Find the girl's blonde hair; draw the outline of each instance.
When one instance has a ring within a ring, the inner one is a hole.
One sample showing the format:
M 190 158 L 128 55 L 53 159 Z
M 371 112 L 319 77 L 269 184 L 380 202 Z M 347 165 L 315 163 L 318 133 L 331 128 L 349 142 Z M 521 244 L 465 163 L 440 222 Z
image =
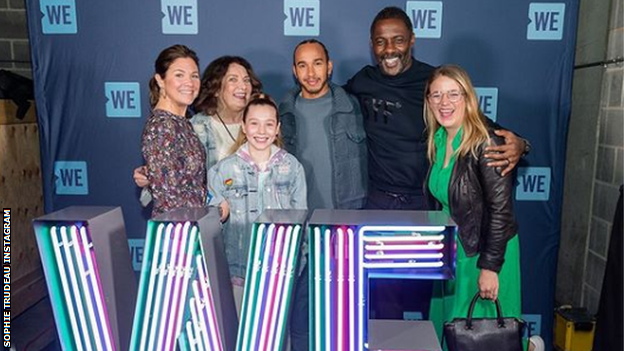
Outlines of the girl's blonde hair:
M 248 113 L 251 106 L 268 106 L 272 107 L 275 111 L 276 119 L 278 124 L 280 123 L 280 119 L 278 107 L 274 101 L 269 95 L 261 93 L 262 94 L 253 95 L 244 110 L 243 115 L 243 124 L 246 122 Z M 247 138 L 245 133 L 243 132 L 243 128 L 241 128 L 234 144 L 229 150 L 229 154 L 235 153 L 241 146 L 247 142 Z M 278 129 L 278 133 L 274 141 L 275 145 L 281 148 L 283 147 L 283 142 L 280 135 Z
M 427 132 L 427 140 L 428 150 L 427 155 L 430 162 L 434 162 L 436 153 L 434 138 L 436 131 L 440 128 L 440 124 L 438 123 L 428 100 L 431 84 L 437 79 L 441 77 L 446 77 L 455 81 L 461 88 L 465 102 L 465 114 L 463 122 L 463 129 L 460 146 L 455 152 L 460 157 L 466 156 L 469 153 L 476 157 L 477 148 L 482 144 L 489 141 L 489 136 L 487 127 L 485 117 L 479 108 L 477 96 L 471 81 L 466 71 L 457 65 L 444 65 L 435 69 L 427 83 L 425 91 L 424 108 L 424 120 Z

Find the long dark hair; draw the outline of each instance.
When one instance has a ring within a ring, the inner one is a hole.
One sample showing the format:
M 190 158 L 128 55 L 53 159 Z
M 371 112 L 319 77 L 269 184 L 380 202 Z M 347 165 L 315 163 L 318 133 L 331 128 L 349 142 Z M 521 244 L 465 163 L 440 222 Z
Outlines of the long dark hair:
M 234 63 L 238 64 L 245 68 L 250 78 L 252 87 L 252 95 L 262 92 L 262 84 L 254 72 L 250 63 L 244 58 L 237 56 L 221 56 L 210 63 L 203 73 L 199 95 L 194 104 L 194 108 L 196 112 L 201 112 L 207 115 L 212 115 L 217 111 L 218 99 L 216 93 L 221 89 L 222 81 L 230 65 Z
M 155 74 L 157 74 L 164 80 L 166 73 L 173 62 L 179 58 L 191 58 L 199 68 L 199 60 L 197 54 L 192 50 L 186 46 L 178 44 L 169 47 L 161 51 L 154 64 Z M 149 82 L 149 95 L 150 105 L 152 108 L 157 104 L 160 97 L 160 89 L 155 77 L 152 77 Z

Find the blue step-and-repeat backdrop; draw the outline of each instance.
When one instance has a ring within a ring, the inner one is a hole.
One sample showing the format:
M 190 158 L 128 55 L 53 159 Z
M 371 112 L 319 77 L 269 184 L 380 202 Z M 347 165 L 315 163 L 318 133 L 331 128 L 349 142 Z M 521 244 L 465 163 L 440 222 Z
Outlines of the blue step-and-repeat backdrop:
M 26 0 L 41 143 L 45 208 L 48 213 L 72 205 L 115 205 L 123 208 L 135 269 L 139 269 L 148 213 L 138 202 L 139 191 L 132 179 L 132 170 L 143 163 L 140 148 L 140 138 L 148 111 L 148 81 L 153 73 L 153 62 L 161 49 L 180 42 L 197 50 L 203 68 L 216 57 L 227 54 L 243 56 L 251 62 L 270 95 L 280 98 L 294 83 L 291 70 L 293 48 L 302 39 L 314 37 L 326 43 L 334 63 L 333 81 L 341 85 L 362 67 L 373 62 L 369 44 L 369 26 L 376 13 L 384 6 L 393 5 L 403 8 L 413 20 L 416 37 L 414 56 L 430 64 L 457 63 L 467 69 L 478 89 L 482 109 L 488 116 L 531 141 L 534 150 L 519 164 L 515 196 L 522 248 L 523 290 L 523 309 L 532 333 L 551 339 L 556 267 L 559 241 L 566 138 L 571 101 L 571 86 L 578 7 L 578 0 L 535 2 L 527 0 L 506 1 L 494 0 L 462 1 L 288 0 L 257 1 L 247 0 L 162 0 L 139 1 Z

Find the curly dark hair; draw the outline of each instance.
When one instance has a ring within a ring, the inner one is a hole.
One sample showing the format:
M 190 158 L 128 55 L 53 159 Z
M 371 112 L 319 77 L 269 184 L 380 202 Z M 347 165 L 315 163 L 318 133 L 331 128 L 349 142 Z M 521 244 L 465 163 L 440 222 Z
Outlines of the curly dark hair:
M 204 71 L 201 81 L 201 86 L 199 95 L 195 102 L 194 107 L 196 112 L 201 112 L 207 115 L 211 115 L 215 113 L 217 109 L 218 99 L 216 93 L 221 89 L 222 81 L 230 65 L 234 63 L 238 64 L 245 68 L 251 80 L 252 90 L 251 94 L 256 94 L 262 91 L 262 84 L 254 72 L 250 63 L 244 58 L 237 56 L 221 56 L 210 63 Z

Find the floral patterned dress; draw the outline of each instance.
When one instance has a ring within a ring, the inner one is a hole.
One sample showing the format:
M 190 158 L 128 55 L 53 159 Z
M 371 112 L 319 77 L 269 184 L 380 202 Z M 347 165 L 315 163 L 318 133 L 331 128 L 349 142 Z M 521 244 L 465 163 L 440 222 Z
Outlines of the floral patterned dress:
M 154 109 L 145 126 L 142 137 L 142 151 L 147 167 L 147 175 L 150 182 L 150 189 L 154 198 L 153 217 L 175 208 L 186 207 L 203 207 L 206 202 L 207 189 L 206 182 L 206 157 L 205 150 L 187 118 L 159 109 Z

